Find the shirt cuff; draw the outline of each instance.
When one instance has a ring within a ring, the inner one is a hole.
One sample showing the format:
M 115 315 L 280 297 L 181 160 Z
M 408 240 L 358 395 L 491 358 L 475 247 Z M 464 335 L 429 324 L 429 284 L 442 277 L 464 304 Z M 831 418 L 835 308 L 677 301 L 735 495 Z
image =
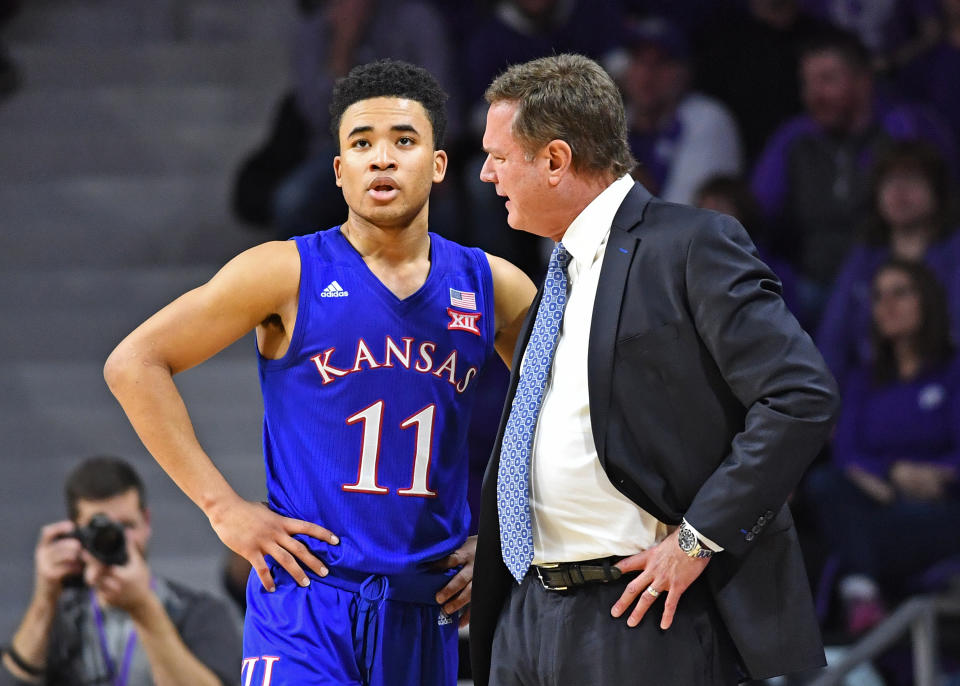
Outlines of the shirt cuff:
M 708 538 L 704 536 L 684 518 L 683 521 L 693 532 L 696 537 L 708 548 L 714 552 L 722 552 L 724 548 Z

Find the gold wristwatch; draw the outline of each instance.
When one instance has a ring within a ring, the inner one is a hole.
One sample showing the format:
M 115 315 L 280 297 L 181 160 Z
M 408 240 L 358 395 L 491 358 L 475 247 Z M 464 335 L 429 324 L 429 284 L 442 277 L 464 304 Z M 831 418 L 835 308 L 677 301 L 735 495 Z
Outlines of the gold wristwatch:
M 688 557 L 695 558 L 707 558 L 713 555 L 713 550 L 703 545 L 687 522 L 683 521 L 678 531 L 678 543 L 680 548 Z

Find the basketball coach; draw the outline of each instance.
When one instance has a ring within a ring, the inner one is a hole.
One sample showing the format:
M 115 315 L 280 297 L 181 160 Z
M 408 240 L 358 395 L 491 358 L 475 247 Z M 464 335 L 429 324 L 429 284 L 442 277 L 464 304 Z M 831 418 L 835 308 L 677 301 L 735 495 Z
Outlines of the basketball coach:
M 612 683 L 676 686 L 729 684 L 822 666 L 822 645 L 787 499 L 830 432 L 838 404 L 836 386 L 814 345 L 782 303 L 778 279 L 759 258 L 745 230 L 730 216 L 656 200 L 628 174 L 634 162 L 627 146 L 624 107 L 614 82 L 595 62 L 577 55 L 557 55 L 510 67 L 489 86 L 482 177 L 505 199 L 509 226 L 555 241 L 544 284 L 530 310 L 515 353 L 507 403 L 483 489 L 473 597 L 471 648 L 474 676 L 479 685 L 563 686 Z

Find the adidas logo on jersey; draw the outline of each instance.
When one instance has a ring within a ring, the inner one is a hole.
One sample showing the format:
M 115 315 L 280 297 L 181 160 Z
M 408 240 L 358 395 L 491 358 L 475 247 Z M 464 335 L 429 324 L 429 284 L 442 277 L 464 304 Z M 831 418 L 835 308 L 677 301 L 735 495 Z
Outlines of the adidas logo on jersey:
M 349 292 L 343 289 L 335 279 L 321 292 L 321 297 L 332 297 L 336 298 L 349 296 Z

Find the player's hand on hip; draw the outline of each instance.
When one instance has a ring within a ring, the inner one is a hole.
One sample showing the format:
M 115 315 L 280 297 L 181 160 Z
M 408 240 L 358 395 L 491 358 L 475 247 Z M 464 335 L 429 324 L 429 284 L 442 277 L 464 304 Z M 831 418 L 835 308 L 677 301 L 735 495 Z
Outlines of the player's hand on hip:
M 677 541 L 678 535 L 676 530 L 660 543 L 647 550 L 619 561 L 616 565 L 623 572 L 642 570 L 641 574 L 631 581 L 611 610 L 613 617 L 621 617 L 636 600 L 636 605 L 626 621 L 629 626 L 637 626 L 650 607 L 663 595 L 665 600 L 660 628 L 665 630 L 670 627 L 680 598 L 686 589 L 700 576 L 711 558 L 690 558 L 680 548 Z
M 320 576 L 327 576 L 328 569 L 302 542 L 292 537 L 298 534 L 305 535 L 335 545 L 339 543 L 339 538 L 328 530 L 314 523 L 282 516 L 272 511 L 263 503 L 255 503 L 238 498 L 228 505 L 218 509 L 210 518 L 211 525 L 223 543 L 232 550 L 249 561 L 266 590 L 275 591 L 275 584 L 265 558 L 268 554 L 301 586 L 309 586 L 309 578 L 302 568 L 301 563 Z
M 472 581 L 477 542 L 477 536 L 469 536 L 462 546 L 446 557 L 436 562 L 434 568 L 440 570 L 450 569 L 461 567 L 445 586 L 437 592 L 436 599 L 446 614 L 451 615 L 461 609 L 460 626 L 465 626 L 469 621 L 469 605 L 472 593 Z

